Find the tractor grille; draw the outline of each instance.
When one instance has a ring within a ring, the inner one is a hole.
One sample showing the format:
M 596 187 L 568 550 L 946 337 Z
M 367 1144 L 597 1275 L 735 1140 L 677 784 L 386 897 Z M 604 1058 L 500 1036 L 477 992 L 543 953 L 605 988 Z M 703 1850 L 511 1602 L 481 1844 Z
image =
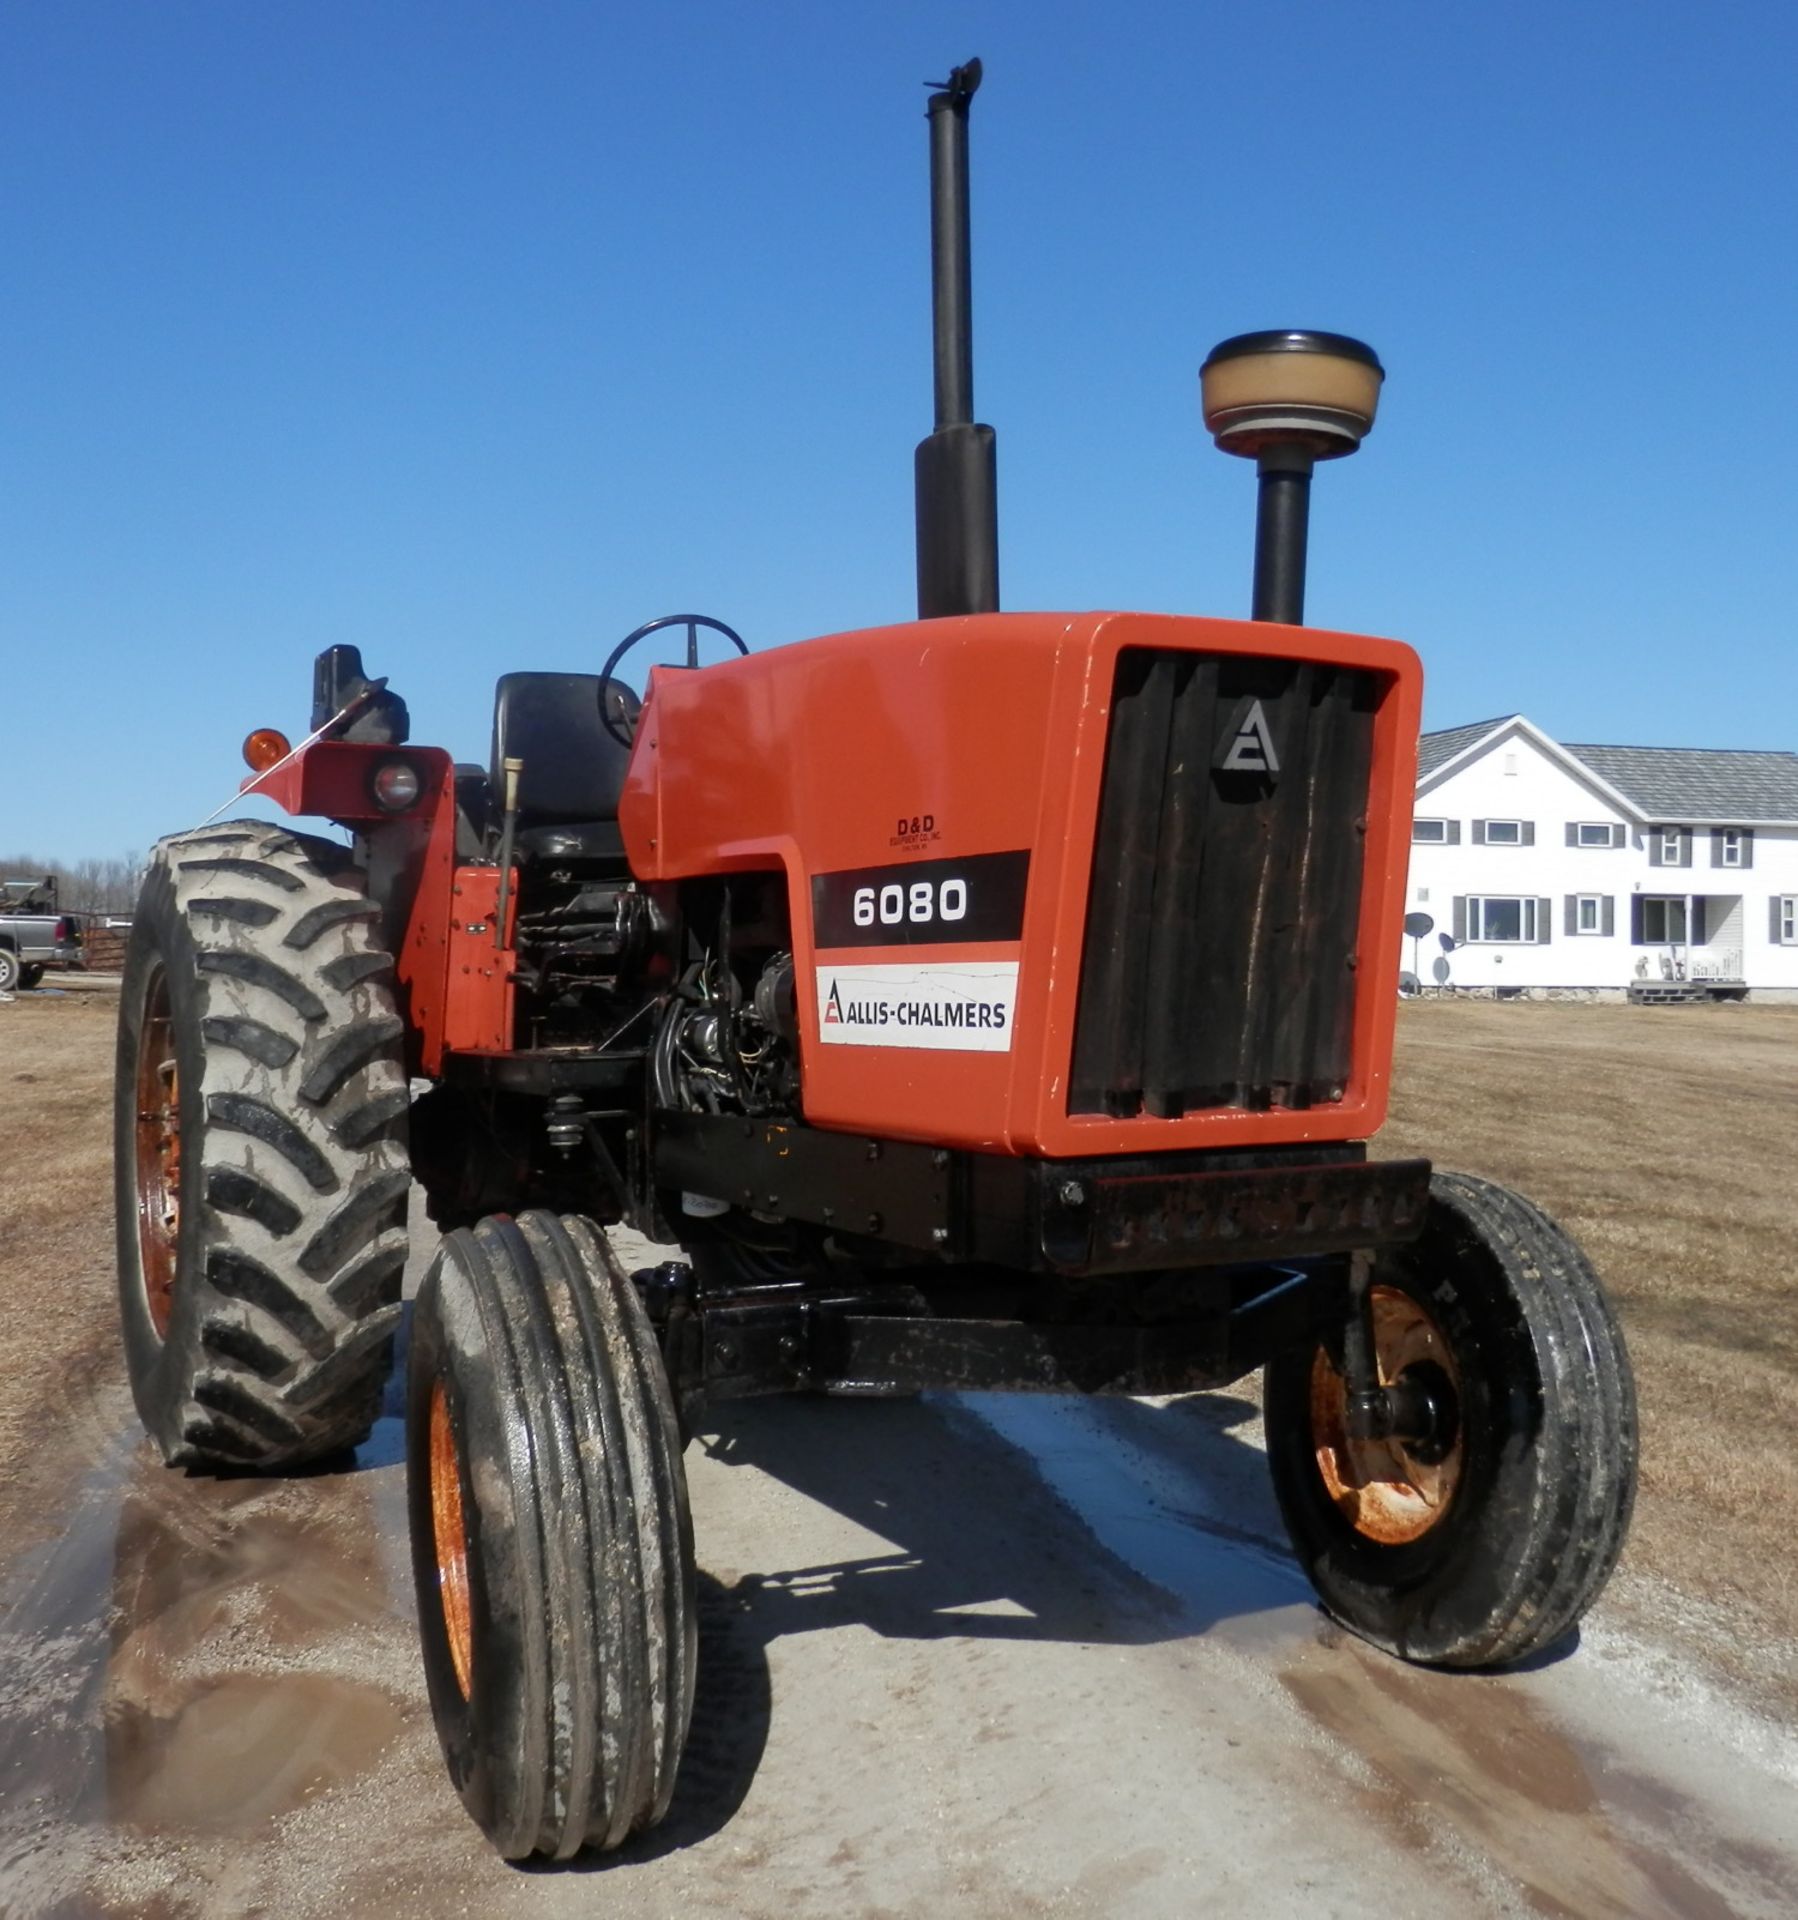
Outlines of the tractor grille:
M 1358 916 L 1378 680 L 1374 674 L 1314 663 L 1127 648 L 1118 661 L 1096 840 L 1076 1026 L 1069 1112 L 1172 1118 L 1205 1109 L 1304 1108 L 1341 1099 L 1350 1071 Z

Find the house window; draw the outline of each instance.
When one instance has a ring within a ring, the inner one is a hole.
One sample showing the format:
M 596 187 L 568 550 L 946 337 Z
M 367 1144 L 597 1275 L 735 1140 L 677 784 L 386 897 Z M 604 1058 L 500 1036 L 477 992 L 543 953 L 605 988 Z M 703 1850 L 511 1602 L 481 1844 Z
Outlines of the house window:
M 1659 847 L 1659 865 L 1676 866 L 1684 864 L 1684 830 L 1675 826 L 1658 829 Z
M 1470 943 L 1505 944 L 1535 944 L 1537 940 L 1537 901 L 1533 898 L 1509 898 L 1468 896 L 1466 940 Z
M 1725 829 L 1718 834 L 1718 864 L 1723 867 L 1740 867 L 1744 864 L 1745 835 L 1741 830 Z
M 1575 901 L 1575 932 L 1581 934 L 1598 934 L 1601 930 L 1601 897 L 1596 895 L 1578 895 Z
M 1515 846 L 1523 844 L 1522 823 L 1515 820 L 1487 820 L 1485 824 L 1484 842 L 1489 845 Z
M 1798 945 L 1798 895 L 1788 895 L 1775 898 L 1775 936 L 1778 943 L 1785 945 Z
M 1444 819 L 1413 819 L 1413 842 L 1419 844 L 1445 844 L 1448 840 L 1448 822 Z
M 1610 823 L 1595 823 L 1583 822 L 1578 824 L 1576 844 L 1581 848 L 1610 848 L 1614 843 L 1613 831 Z
M 1672 898 L 1643 897 L 1640 902 L 1640 918 L 1641 932 L 1637 944 L 1654 945 L 1683 944 L 1687 942 L 1686 902 L 1682 899 Z

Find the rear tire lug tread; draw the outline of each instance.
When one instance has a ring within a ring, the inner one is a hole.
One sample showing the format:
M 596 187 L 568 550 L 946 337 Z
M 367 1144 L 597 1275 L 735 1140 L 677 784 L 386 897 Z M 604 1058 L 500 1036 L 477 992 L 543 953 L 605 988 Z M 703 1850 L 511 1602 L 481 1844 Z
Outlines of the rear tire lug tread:
M 127 958 L 127 994 L 159 965 L 181 1018 L 193 1020 L 182 1084 L 199 1105 L 182 1177 L 188 1206 L 202 1214 L 200 1263 L 179 1268 L 169 1354 L 138 1335 L 131 1374 L 140 1409 L 168 1458 L 192 1465 L 284 1467 L 339 1454 L 368 1435 L 389 1367 L 405 1253 L 407 1081 L 389 957 L 375 946 L 374 911 L 342 848 L 260 823 L 237 823 L 161 843 L 153 855 L 142 904 L 155 922 Z M 135 1220 L 121 1219 L 119 1242 L 128 1353 L 132 1353 L 136 1250 Z

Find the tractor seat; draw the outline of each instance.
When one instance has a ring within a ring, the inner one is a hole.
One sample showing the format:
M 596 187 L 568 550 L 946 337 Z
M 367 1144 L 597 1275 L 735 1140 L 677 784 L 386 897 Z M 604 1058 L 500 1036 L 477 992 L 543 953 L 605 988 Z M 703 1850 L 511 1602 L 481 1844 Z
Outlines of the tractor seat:
M 622 851 L 616 824 L 618 804 L 629 756 L 628 739 L 641 703 L 625 683 L 588 674 L 513 672 L 497 681 L 490 780 L 496 817 L 504 803 L 504 760 L 513 756 L 524 763 L 518 786 L 519 812 L 515 847 L 521 859 L 603 857 Z M 601 695 L 617 735 L 602 720 Z

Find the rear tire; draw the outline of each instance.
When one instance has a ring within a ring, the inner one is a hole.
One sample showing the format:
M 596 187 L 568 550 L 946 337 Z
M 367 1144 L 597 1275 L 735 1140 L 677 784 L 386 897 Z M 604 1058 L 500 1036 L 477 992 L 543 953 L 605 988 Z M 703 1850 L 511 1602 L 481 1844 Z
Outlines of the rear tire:
M 20 968 L 18 983 L 20 988 L 27 991 L 36 989 L 44 977 L 46 966 L 42 963 L 26 963 Z
M 143 1424 L 172 1465 L 277 1468 L 314 1461 L 357 1445 L 371 1429 L 390 1364 L 406 1250 L 408 1085 L 387 957 L 370 932 L 378 911 L 348 872 L 345 850 L 262 823 L 234 822 L 170 838 L 155 848 L 134 919 L 121 990 L 114 1140 L 118 1266 L 125 1354 Z
M 408 1504 L 423 1657 L 434 1718 L 450 1775 L 470 1815 L 505 1858 L 568 1857 L 584 1847 L 612 1848 L 666 1813 L 691 1714 L 696 1656 L 695 1565 L 681 1448 L 662 1357 L 635 1288 L 591 1221 L 534 1209 L 514 1220 L 498 1215 L 449 1234 L 418 1295 L 410 1338 L 407 1402 Z
M 1513 1662 L 1551 1645 L 1577 1623 L 1610 1577 L 1627 1533 L 1636 1482 L 1637 1424 L 1633 1382 L 1625 1346 L 1595 1273 L 1579 1248 L 1549 1217 L 1506 1188 L 1466 1175 L 1436 1174 L 1421 1239 L 1381 1253 L 1373 1268 L 1377 1348 L 1384 1383 L 1407 1372 L 1441 1411 L 1433 1442 L 1417 1446 L 1347 1441 L 1342 1424 L 1343 1382 L 1328 1351 L 1311 1343 L 1275 1357 L 1265 1371 L 1264 1416 L 1272 1481 L 1296 1552 L 1328 1612 L 1369 1642 L 1417 1663 L 1465 1668 Z

